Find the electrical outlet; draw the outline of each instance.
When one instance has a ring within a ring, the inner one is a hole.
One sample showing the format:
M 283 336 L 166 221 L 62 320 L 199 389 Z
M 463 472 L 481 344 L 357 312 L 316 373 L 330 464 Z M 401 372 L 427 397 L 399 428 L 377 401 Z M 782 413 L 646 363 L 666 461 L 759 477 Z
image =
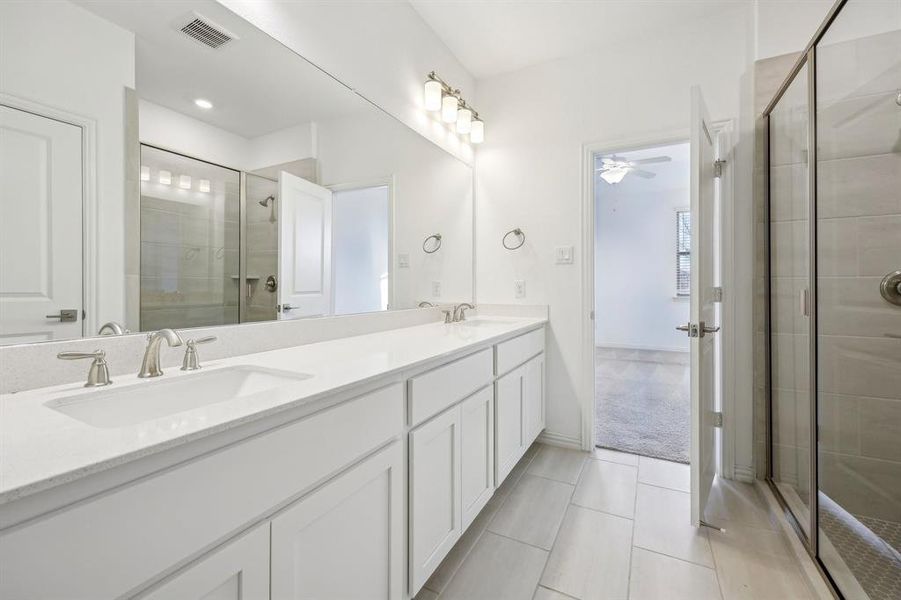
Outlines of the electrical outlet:
M 432 297 L 437 298 L 441 296 L 441 281 L 432 281 L 431 285 L 432 287 Z
M 407 253 L 399 253 L 397 257 L 398 264 L 398 268 L 410 268 L 410 255 Z
M 561 246 L 555 247 L 555 260 L 556 264 L 572 264 L 573 262 L 574 247 L 571 245 L 567 246 Z
M 514 280 L 514 290 L 515 298 L 520 299 L 525 298 L 526 294 L 525 281 L 523 280 Z

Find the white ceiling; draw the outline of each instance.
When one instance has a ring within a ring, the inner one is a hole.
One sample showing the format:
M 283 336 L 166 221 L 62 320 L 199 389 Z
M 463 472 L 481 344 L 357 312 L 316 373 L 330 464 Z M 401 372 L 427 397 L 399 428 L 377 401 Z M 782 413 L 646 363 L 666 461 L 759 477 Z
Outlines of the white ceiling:
M 668 156 L 673 160 L 669 162 L 641 165 L 637 168 L 655 173 L 656 177 L 648 179 L 629 174 L 619 183 L 613 186 L 602 181 L 597 184 L 601 194 L 605 190 L 615 188 L 618 193 L 651 193 L 684 188 L 687 194 L 690 184 L 690 145 L 685 143 L 646 148 L 614 153 L 618 159 L 631 160 L 637 160 L 661 156 Z M 594 164 L 596 169 L 600 167 L 602 157 L 613 156 L 614 152 L 597 155 Z
M 244 137 L 251 138 L 312 121 L 323 120 L 366 109 L 367 105 L 361 98 L 279 43 L 212 0 L 170 0 L 155 2 L 124 2 L 120 0 L 77 0 L 82 7 L 136 34 L 136 89 L 140 97 Z M 239 37 L 216 50 L 196 42 L 178 30 L 188 19 L 193 10 Z M 204 111 L 193 104 L 196 98 L 209 99 L 215 108 Z
M 746 5 L 749 0 L 417 0 L 409 0 L 413 7 L 456 56 L 470 73 L 478 79 L 516 70 L 532 65 L 622 43 L 627 40 L 651 36 L 664 31 L 693 26 L 714 14 Z

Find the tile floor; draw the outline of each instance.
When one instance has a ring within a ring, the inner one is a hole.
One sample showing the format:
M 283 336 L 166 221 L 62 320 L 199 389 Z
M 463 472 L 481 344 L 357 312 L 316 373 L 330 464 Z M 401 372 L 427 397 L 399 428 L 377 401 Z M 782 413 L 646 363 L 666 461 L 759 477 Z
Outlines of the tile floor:
M 662 600 L 807 599 L 813 596 L 781 530 L 754 486 L 723 480 L 716 482 L 706 519 L 726 530 L 694 529 L 689 523 L 688 465 L 600 449 L 587 453 L 534 444 L 426 584 L 415 600 L 531 600 L 658 599 Z

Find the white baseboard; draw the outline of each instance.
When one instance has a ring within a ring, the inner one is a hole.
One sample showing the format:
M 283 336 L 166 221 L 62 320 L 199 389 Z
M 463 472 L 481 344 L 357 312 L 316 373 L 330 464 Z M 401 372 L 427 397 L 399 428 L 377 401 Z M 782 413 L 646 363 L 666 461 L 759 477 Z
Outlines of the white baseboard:
M 756 478 L 756 471 L 752 466 L 742 465 L 734 465 L 733 470 L 733 479 L 745 483 L 753 483 Z
M 545 430 L 545 431 L 540 434 L 537 441 L 544 444 L 571 449 L 582 450 L 582 444 L 581 439 Z

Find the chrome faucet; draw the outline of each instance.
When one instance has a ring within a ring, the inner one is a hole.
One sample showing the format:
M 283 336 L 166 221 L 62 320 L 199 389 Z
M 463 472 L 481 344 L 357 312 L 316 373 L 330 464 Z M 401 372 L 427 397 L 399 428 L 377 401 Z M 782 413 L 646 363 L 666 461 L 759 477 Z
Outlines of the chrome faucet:
M 418 303 L 418 308 L 423 308 L 432 307 L 436 306 L 434 304 L 428 301 L 422 301 Z
M 106 323 L 102 325 L 98 331 L 98 335 L 103 335 L 106 330 L 110 331 L 112 335 L 123 335 L 130 332 L 117 322 L 112 321 Z
M 468 303 L 462 303 L 454 306 L 453 317 L 453 322 L 458 322 L 465 321 L 465 310 L 475 308 L 472 304 Z
M 161 376 L 163 372 L 160 366 L 160 346 L 164 339 L 170 347 L 182 346 L 183 342 L 178 333 L 171 329 L 167 328 L 147 335 L 148 343 L 138 377 L 145 378 Z

